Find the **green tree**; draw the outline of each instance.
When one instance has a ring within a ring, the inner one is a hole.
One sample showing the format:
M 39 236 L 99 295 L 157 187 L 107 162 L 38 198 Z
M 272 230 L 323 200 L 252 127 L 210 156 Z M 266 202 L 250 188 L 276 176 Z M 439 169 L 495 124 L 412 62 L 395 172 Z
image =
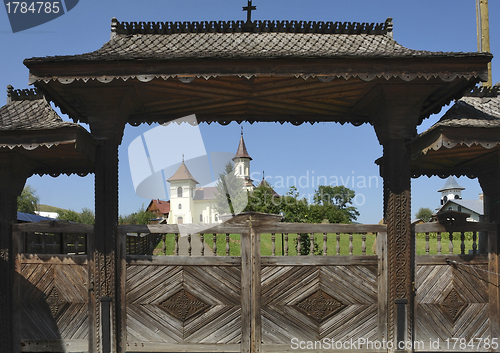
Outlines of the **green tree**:
M 38 210 L 39 198 L 34 188 L 27 184 L 22 191 L 20 196 L 18 196 L 17 201 L 17 211 L 33 214 Z
M 265 181 L 264 181 L 250 193 L 248 200 L 248 204 L 245 211 L 250 211 L 266 213 L 273 214 L 279 214 L 282 210 L 282 200 L 280 196 L 276 194 L 271 186 Z
M 76 212 L 73 210 L 69 209 L 59 214 L 59 219 L 62 220 L 66 220 L 72 222 L 78 223 L 82 223 L 81 221 L 80 214 Z
M 83 208 L 81 213 L 80 214 L 80 223 L 93 225 L 94 223 L 95 225 L 95 216 L 94 211 L 88 208 Z
M 228 214 L 237 214 L 242 212 L 248 204 L 248 193 L 244 188 L 244 180 L 234 174 L 233 163 L 227 162 L 224 172 L 219 175 L 219 178 L 216 184 L 217 192 L 215 196 L 214 206 L 219 215 Z
M 432 216 L 433 213 L 431 209 L 422 207 L 417 211 L 416 216 L 417 219 L 421 219 L 425 222 L 429 222 L 431 220 Z
M 314 218 L 316 222 L 320 222 L 327 218 L 330 223 L 351 223 L 356 220 L 359 215 L 359 213 L 356 208 L 352 204 L 355 197 L 355 191 L 343 186 L 328 186 L 322 185 L 318 187 L 313 198 L 316 206 L 323 206 L 314 211 L 318 215 Z
M 144 209 L 144 204 L 142 204 L 141 208 L 138 209 L 138 211 L 133 213 L 129 215 L 123 216 L 120 215 L 119 220 L 119 224 L 140 225 L 144 225 L 149 224 L 151 220 L 155 218 L 155 216 L 153 213 L 148 211 Z
M 301 199 L 298 191 L 295 186 L 291 186 L 288 192 L 280 198 L 280 212 L 284 215 L 283 222 L 307 222 L 309 210 L 307 199 L 303 198 Z

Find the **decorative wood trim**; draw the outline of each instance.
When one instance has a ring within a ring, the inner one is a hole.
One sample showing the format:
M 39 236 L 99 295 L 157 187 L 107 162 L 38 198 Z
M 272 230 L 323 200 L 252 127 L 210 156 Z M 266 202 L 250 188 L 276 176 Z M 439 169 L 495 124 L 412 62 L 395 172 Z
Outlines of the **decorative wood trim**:
M 378 338 L 380 342 L 387 341 L 388 334 L 387 329 L 388 322 L 387 318 L 388 302 L 388 270 L 387 247 L 387 233 L 378 233 L 376 240 L 376 247 L 378 266 Z
M 415 261 L 414 256 L 414 237 L 411 226 L 410 155 L 404 140 L 392 139 L 384 144 L 383 176 L 388 181 L 383 185 L 387 187 L 387 204 L 386 215 L 387 227 L 388 261 L 388 340 L 393 341 L 396 346 L 396 299 L 407 299 L 407 331 L 405 335 L 405 341 L 413 338 L 413 289 Z
M 391 32 L 393 27 L 392 18 L 388 18 L 384 23 L 337 22 L 281 20 L 257 20 L 249 22 L 241 20 L 235 21 L 226 21 L 174 22 L 120 22 L 115 18 L 113 18 L 111 27 L 112 35 L 151 34 L 160 34 L 165 35 L 179 33 L 238 33 L 242 32 L 261 33 L 275 32 L 286 33 L 307 33 L 330 34 L 354 34 L 385 35 Z

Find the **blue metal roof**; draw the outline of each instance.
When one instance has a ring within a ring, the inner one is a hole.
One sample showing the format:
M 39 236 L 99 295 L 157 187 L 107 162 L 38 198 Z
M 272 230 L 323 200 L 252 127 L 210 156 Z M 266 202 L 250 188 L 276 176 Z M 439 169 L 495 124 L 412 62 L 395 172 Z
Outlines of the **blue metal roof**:
M 40 216 L 38 215 L 21 212 L 18 211 L 17 214 L 17 220 L 23 222 L 38 222 L 46 220 L 51 220 L 53 221 L 57 219 L 55 219 L 47 217 Z
M 438 192 L 441 192 L 446 190 L 455 189 L 464 190 L 465 188 L 459 185 L 453 176 L 450 176 L 447 180 L 445 184 Z

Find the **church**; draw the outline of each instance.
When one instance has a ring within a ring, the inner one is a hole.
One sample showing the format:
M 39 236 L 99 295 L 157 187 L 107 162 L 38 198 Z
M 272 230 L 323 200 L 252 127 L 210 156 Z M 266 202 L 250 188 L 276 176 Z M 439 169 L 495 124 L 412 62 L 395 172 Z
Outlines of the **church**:
M 469 214 L 467 221 L 472 221 L 479 222 L 484 214 L 483 205 L 483 196 L 481 193 L 478 199 L 462 199 L 461 191 L 466 189 L 459 185 L 454 177 L 450 176 L 443 187 L 437 191 L 441 193 L 441 206 L 438 210 L 438 212 L 449 211 L 454 211 L 463 212 Z
M 170 185 L 170 211 L 166 223 L 171 224 L 210 223 L 221 223 L 220 216 L 214 206 L 214 200 L 217 192 L 217 188 L 212 186 L 206 187 L 196 187 L 199 183 L 189 170 L 183 160 L 180 166 L 177 170 L 167 181 Z M 252 159 L 248 153 L 244 141 L 242 132 L 237 151 L 232 160 L 234 164 L 234 174 L 243 180 L 245 190 L 252 191 L 254 188 L 253 182 L 250 177 L 250 162 Z

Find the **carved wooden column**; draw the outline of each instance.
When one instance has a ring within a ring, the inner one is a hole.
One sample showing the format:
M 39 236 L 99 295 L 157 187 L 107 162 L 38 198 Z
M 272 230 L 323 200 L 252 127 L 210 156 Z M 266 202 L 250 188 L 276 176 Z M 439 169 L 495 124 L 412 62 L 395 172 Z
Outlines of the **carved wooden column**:
M 21 193 L 27 178 L 29 175 L 26 166 L 18 165 L 13 157 L 0 155 L 0 319 L 0 352 L 7 352 L 11 353 L 20 351 L 19 332 L 19 328 L 15 318 L 14 308 L 15 306 L 15 298 L 13 294 L 13 290 L 15 270 L 14 265 L 15 255 L 13 251 L 12 224 L 17 221 L 17 198 Z
M 384 158 L 382 167 L 384 180 L 386 209 L 385 219 L 387 223 L 388 273 L 388 341 L 393 341 L 396 345 L 398 340 L 411 341 L 413 333 L 413 293 L 414 271 L 414 237 L 411 231 L 411 197 L 410 186 L 411 182 L 410 163 L 410 153 L 406 146 L 406 141 L 401 139 L 391 139 L 384 143 Z M 402 310 L 406 310 L 406 314 L 402 315 Z M 406 323 L 403 321 L 406 315 Z
M 122 312 L 116 308 L 121 308 L 121 294 L 120 285 L 117 281 L 120 263 L 116 258 L 118 210 L 118 150 L 119 142 L 112 140 L 100 140 L 96 153 L 95 176 L 95 223 L 94 234 L 89 240 L 89 249 L 88 253 L 89 261 L 89 348 L 90 352 L 120 352 L 125 344 L 122 340 L 123 328 L 121 324 Z

